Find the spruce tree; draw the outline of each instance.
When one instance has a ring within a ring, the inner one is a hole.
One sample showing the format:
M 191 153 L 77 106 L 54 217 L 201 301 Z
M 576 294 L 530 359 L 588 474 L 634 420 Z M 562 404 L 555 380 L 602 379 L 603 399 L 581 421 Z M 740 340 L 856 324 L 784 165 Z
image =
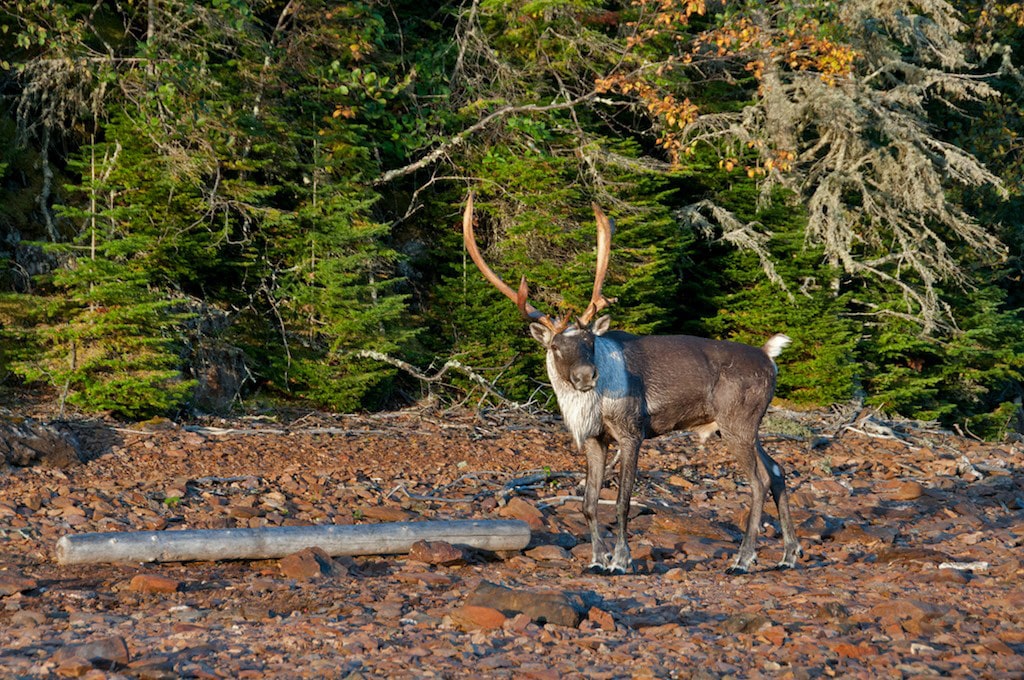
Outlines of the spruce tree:
M 194 384 L 182 373 L 183 323 L 188 316 L 179 302 L 167 296 L 168 282 L 176 279 L 189 262 L 202 257 L 202 246 L 187 229 L 187 221 L 199 191 L 169 165 L 153 163 L 152 135 L 139 135 L 134 122 L 119 116 L 106 131 L 110 141 L 86 146 L 81 157 L 72 164 L 84 176 L 81 184 L 71 189 L 83 192 L 81 208 L 64 206 L 60 213 L 80 229 L 69 243 L 46 244 L 47 249 L 60 255 L 67 264 L 41 283 L 52 292 L 42 323 L 33 337 L 40 352 L 14 363 L 14 369 L 27 380 L 43 380 L 59 389 L 62 400 L 85 409 L 132 417 L 174 412 L 185 403 Z

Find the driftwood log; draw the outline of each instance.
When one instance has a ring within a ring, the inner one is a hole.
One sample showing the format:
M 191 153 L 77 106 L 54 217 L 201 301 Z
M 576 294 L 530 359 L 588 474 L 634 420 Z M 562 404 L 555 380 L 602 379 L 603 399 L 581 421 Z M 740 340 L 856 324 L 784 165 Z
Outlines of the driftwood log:
M 361 525 L 325 525 L 135 532 L 115 532 L 72 534 L 61 537 L 56 543 L 56 559 L 59 564 L 164 562 L 279 558 L 307 548 L 318 547 L 333 557 L 342 556 L 394 554 L 407 553 L 417 541 L 441 541 L 488 551 L 521 550 L 530 542 L 530 529 L 526 523 L 518 520 L 435 520 Z

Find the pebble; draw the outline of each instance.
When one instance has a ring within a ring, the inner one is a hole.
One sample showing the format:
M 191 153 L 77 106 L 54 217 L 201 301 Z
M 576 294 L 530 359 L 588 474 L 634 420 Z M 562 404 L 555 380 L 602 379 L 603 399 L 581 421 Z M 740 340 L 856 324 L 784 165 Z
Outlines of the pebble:
M 465 630 L 488 629 L 501 628 L 507 619 L 504 613 L 495 608 L 477 605 L 466 604 L 452 611 L 450 617 L 454 624 Z
M 315 547 L 304 549 L 280 559 L 278 564 L 282 575 L 289 578 L 305 581 L 327 577 L 342 576 L 347 574 L 347 569 L 328 555 L 324 550 Z
M 128 590 L 141 593 L 172 593 L 180 590 L 182 586 L 181 582 L 176 579 L 164 576 L 153 574 L 139 574 L 132 578 L 128 586 Z
M 408 559 L 433 565 L 444 565 L 448 566 L 465 562 L 465 556 L 462 550 L 444 541 L 428 541 L 422 540 L 414 543 L 410 548 Z

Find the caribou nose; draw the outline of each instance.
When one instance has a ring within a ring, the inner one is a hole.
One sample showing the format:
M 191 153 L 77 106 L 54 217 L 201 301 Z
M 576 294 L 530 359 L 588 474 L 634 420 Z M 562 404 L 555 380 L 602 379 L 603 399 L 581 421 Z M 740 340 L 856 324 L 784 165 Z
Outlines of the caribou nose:
M 586 392 L 591 390 L 596 386 L 597 376 L 597 370 L 595 366 L 578 366 L 573 369 L 571 375 L 571 381 L 575 389 L 581 392 Z

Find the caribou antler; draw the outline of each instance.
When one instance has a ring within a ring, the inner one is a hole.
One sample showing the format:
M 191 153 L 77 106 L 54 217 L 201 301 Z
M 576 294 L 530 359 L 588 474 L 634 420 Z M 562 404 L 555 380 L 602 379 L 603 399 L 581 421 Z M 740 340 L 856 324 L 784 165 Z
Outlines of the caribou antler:
M 606 277 L 610 257 L 611 243 L 613 228 L 610 221 L 597 204 L 593 202 L 592 206 L 597 224 L 597 259 L 594 286 L 590 303 L 578 320 L 581 325 L 589 324 L 594 315 L 611 305 L 616 300 L 606 298 L 602 292 L 603 284 Z
M 471 258 L 486 279 L 507 297 L 515 303 L 525 317 L 538 322 L 544 325 L 556 334 L 563 332 L 568 327 L 568 318 L 554 319 L 533 307 L 528 301 L 528 289 L 525 276 L 521 279 L 518 291 L 514 291 L 484 261 L 476 243 L 473 227 L 473 195 L 470 191 L 463 217 L 463 229 L 464 243 Z

